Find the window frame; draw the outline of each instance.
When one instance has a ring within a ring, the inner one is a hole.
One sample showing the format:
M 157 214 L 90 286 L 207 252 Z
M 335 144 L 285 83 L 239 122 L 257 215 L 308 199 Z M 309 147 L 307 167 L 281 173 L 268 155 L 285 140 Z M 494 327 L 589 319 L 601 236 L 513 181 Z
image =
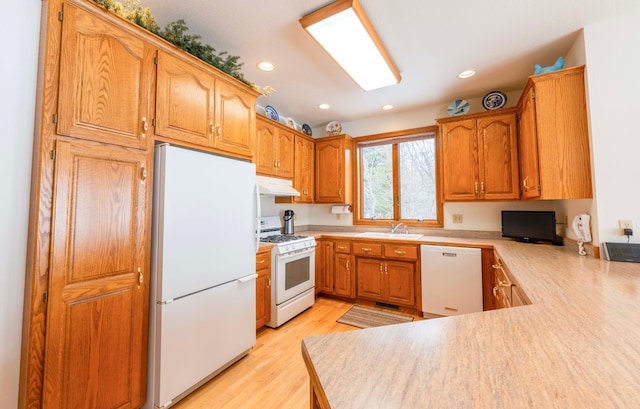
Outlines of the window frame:
M 411 227 L 422 227 L 426 228 L 443 227 L 443 209 L 441 155 L 441 145 L 439 135 L 438 126 L 430 126 L 397 131 L 354 138 L 355 149 L 354 172 L 354 185 L 355 203 L 353 215 L 353 225 L 387 226 L 391 223 L 403 223 Z M 409 141 L 413 139 L 418 139 L 417 134 L 433 133 L 435 146 L 436 195 L 436 219 L 423 220 L 396 218 L 400 213 L 399 155 L 397 142 Z M 363 187 L 361 171 L 362 159 L 361 147 L 392 144 L 393 190 L 393 202 L 394 215 L 393 219 L 377 219 L 363 218 Z

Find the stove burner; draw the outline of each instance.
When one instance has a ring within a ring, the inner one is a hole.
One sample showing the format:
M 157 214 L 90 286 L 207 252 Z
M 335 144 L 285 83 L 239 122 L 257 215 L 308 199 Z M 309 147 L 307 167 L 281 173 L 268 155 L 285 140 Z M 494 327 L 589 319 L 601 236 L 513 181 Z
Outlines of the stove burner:
M 287 242 L 291 241 L 305 239 L 309 237 L 307 236 L 289 235 L 271 235 L 273 236 L 269 236 L 260 238 L 260 242 L 277 243 Z

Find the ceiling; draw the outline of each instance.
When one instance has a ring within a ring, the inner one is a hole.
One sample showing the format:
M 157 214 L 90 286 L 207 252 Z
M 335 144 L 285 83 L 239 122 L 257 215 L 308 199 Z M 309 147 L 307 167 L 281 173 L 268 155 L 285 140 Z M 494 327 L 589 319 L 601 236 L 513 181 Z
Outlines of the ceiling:
M 148 6 L 160 25 L 183 18 L 190 29 L 189 34 L 197 34 L 218 52 L 224 51 L 240 57 L 245 78 L 261 86 L 270 85 L 277 91 L 258 100 L 259 106 L 271 105 L 282 115 L 291 117 L 297 122 L 319 127 L 333 120 L 344 122 L 429 106 L 447 104 L 452 100 L 478 98 L 492 90 L 511 91 L 521 89 L 536 64 L 551 65 L 569 50 L 582 27 L 594 22 L 623 12 L 636 4 L 637 0 L 499 0 L 484 1 L 472 0 L 442 1 L 410 0 L 359 0 L 402 75 L 400 84 L 368 92 L 362 91 L 301 27 L 298 21 L 301 17 L 331 2 L 327 0 L 184 0 L 178 1 L 156 0 L 139 0 L 143 6 Z M 276 69 L 268 73 L 257 70 L 256 63 L 267 59 L 276 65 Z M 457 74 L 466 69 L 474 69 L 478 73 L 470 79 L 458 79 Z M 320 103 L 330 103 L 331 109 L 324 111 L 317 108 Z M 386 104 L 395 105 L 394 111 L 384 111 L 380 108 Z

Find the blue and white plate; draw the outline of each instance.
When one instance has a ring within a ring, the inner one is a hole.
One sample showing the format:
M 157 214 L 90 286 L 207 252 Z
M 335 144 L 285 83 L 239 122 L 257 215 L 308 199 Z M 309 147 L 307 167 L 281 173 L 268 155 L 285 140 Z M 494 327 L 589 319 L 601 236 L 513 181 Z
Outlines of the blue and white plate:
M 271 119 L 277 121 L 279 121 L 279 116 L 277 112 L 272 106 L 268 105 L 266 106 L 265 107 L 265 114 Z
M 312 136 L 312 128 L 307 124 L 303 124 L 302 127 L 302 132 L 306 135 L 308 136 Z
M 484 96 L 482 100 L 482 104 L 485 109 L 490 110 L 502 108 L 506 104 L 507 98 L 506 94 L 500 91 L 491 91 Z
M 455 100 L 448 105 L 448 109 L 447 111 L 449 116 L 455 116 L 465 114 L 469 112 L 470 106 L 469 102 L 465 100 Z

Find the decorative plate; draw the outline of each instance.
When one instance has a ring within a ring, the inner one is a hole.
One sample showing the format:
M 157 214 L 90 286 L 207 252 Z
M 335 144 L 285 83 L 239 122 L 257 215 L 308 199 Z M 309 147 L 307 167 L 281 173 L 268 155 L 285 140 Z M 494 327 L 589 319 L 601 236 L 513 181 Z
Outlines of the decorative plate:
M 268 105 L 266 106 L 265 107 L 265 113 L 267 116 L 268 117 L 272 119 L 272 120 L 279 121 L 279 116 L 277 112 L 272 106 Z
M 305 135 L 312 136 L 312 130 L 309 124 L 303 124 L 302 127 L 302 131 Z
M 450 117 L 451 116 L 455 116 L 465 114 L 469 112 L 470 106 L 469 102 L 465 100 L 455 100 L 448 105 L 448 109 L 447 111 Z
M 327 125 L 325 130 L 326 130 L 327 135 L 339 135 L 342 131 L 342 126 L 339 122 L 335 121 L 333 121 L 328 124 Z
M 490 110 L 502 108 L 506 104 L 507 98 L 506 94 L 500 91 L 491 91 L 484 96 L 482 100 L 482 104 L 485 109 Z

